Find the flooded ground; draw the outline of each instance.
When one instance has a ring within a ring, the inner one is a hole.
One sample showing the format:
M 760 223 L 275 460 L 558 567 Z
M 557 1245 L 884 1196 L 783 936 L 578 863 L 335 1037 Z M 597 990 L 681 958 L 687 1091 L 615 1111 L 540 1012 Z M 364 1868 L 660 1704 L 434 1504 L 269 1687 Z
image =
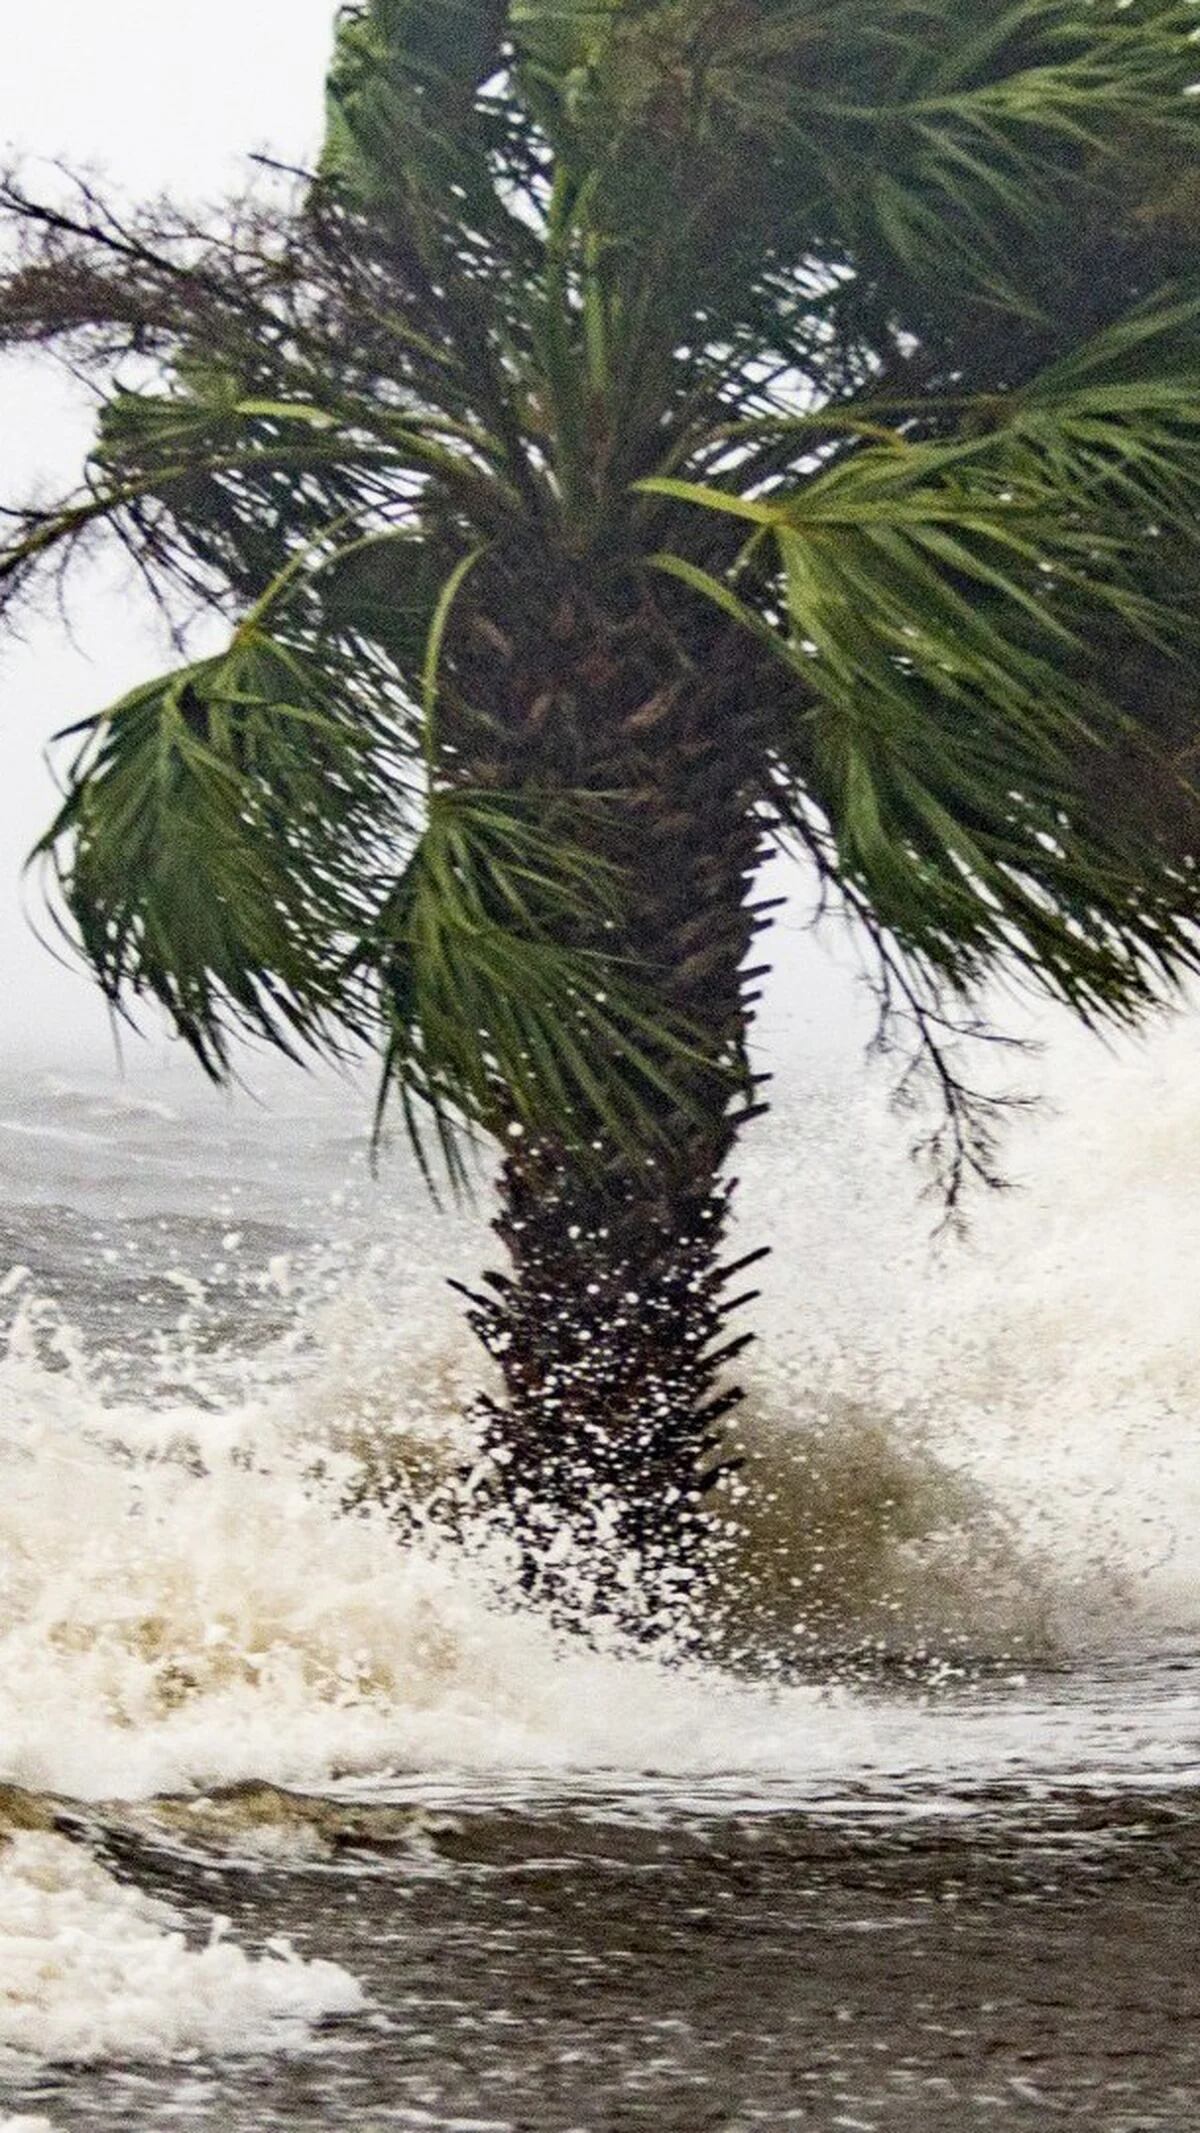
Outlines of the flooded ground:
M 94 1843 L 115 1872 L 172 1903 L 202 1943 L 215 1910 L 249 1951 L 286 1937 L 299 1953 L 338 1963 L 363 1986 L 363 2009 L 316 2028 L 302 2048 L 215 2059 L 201 2050 L 155 2068 L 135 2059 L 0 2084 L 12 2110 L 42 2112 L 61 2130 L 198 2128 L 220 2133 L 437 2128 L 468 2133 L 680 2133 L 760 2127 L 869 2128 L 872 2133 L 947 2133 L 995 2124 L 1031 2132 L 1057 2121 L 1110 2133 L 1192 2128 L 1200 2089 L 1200 1974 L 1195 1963 L 1200 1831 L 1193 1792 L 1108 1785 L 1099 1774 L 1085 1782 L 995 1783 L 947 1800 L 874 1798 L 808 1808 L 766 1801 L 731 1812 L 715 1788 L 564 1791 L 493 1806 L 448 1798 L 431 1813 L 424 1786 L 408 1784 L 403 1807 L 324 1802 L 307 1823 L 277 1800 L 273 1825 L 259 1800 L 240 1843 L 229 1830 L 246 1805 L 236 1798 L 207 1833 L 107 1831 Z M 1196 1731 L 1195 1688 L 1177 1714 Z
M 442 1285 L 486 1251 L 479 1215 L 437 1221 L 399 1167 L 372 1185 L 345 1091 L 223 1107 L 177 1077 L 0 1076 L 0 2133 L 385 2133 L 740 2133 L 752 2127 L 906 2133 L 1075 2125 L 1106 2133 L 1192 2133 L 1200 2118 L 1200 1456 L 1200 1341 L 1194 1305 L 1200 1086 L 1179 1036 L 1095 1080 L 1070 1121 L 1047 1123 L 1025 1197 L 991 1212 L 956 1258 L 931 1254 L 901 1153 L 832 1086 L 768 1122 L 741 1218 L 776 1238 L 747 1427 L 750 1492 L 721 1665 L 687 1667 L 565 1642 L 497 1600 L 497 1572 L 421 1525 L 422 1494 L 461 1452 L 461 1415 L 480 1369 Z M 809 1165 L 803 1198 L 782 1183 L 782 1155 Z

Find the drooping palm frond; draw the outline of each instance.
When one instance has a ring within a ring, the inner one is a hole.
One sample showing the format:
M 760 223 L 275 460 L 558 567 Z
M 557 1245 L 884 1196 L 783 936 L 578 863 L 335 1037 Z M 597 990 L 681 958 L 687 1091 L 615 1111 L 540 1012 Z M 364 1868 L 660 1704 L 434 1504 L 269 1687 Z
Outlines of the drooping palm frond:
M 413 501 L 423 495 L 428 519 L 431 484 L 446 502 L 445 551 L 454 558 L 453 510 L 491 532 L 511 514 L 513 499 L 488 465 L 486 439 L 456 429 L 452 421 L 349 400 L 334 410 L 305 397 L 271 401 L 248 391 L 245 379 L 198 359 L 176 372 L 169 392 L 117 392 L 106 407 L 84 487 L 58 504 L 9 514 L 15 528 L 0 556 L 0 611 L 33 585 L 46 564 L 62 567 L 77 547 L 89 551 L 97 535 L 116 534 L 155 589 L 180 590 L 230 614 L 254 600 L 328 525 L 356 521 L 363 535 L 415 524 Z M 438 567 L 432 544 L 426 567 Z
M 248 1029 L 289 1050 L 300 1044 L 333 1045 L 340 1026 L 359 1024 L 341 975 L 347 943 L 370 917 L 370 883 L 400 835 L 402 789 L 389 761 L 394 741 L 354 698 L 352 676 L 331 673 L 330 661 L 251 626 L 220 656 L 195 663 L 132 691 L 108 713 L 86 723 L 84 742 L 69 770 L 64 805 L 38 851 L 49 857 L 84 952 L 114 1005 L 145 994 L 160 1001 L 210 1073 L 227 1069 L 231 1034 Z
M 1110 687 L 1114 639 L 1175 670 L 1200 716 L 1200 619 L 1180 594 L 1181 570 L 1200 573 L 1200 301 L 1144 312 L 1080 350 L 1024 390 L 960 410 L 962 437 L 941 443 L 867 440 L 796 490 L 751 497 L 668 478 L 644 488 L 754 527 L 742 568 L 759 566 L 767 539 L 777 560 L 757 585 L 771 622 L 725 583 L 668 554 L 656 561 L 776 647 L 794 680 L 794 723 L 778 735 L 777 766 L 795 820 L 810 801 L 827 821 L 839 872 L 904 949 L 966 990 L 998 959 L 1020 967 L 1085 1015 L 1126 1017 L 1200 961 L 1200 883 L 1193 860 L 1200 838 L 1200 790 L 1164 757 L 1151 720 L 1138 721 Z M 1157 837 L 1135 795 L 1096 788 L 1096 766 L 1113 759 L 1191 816 L 1191 847 Z
M 424 794 L 418 768 L 403 776 L 404 732 L 361 714 L 349 675 L 335 715 L 331 668 L 277 635 L 244 626 L 229 651 L 140 687 L 86 728 L 61 811 L 38 850 L 53 866 L 66 910 L 105 992 L 118 1009 L 144 995 L 158 1000 L 211 1074 L 225 1074 L 235 1033 L 262 1036 L 288 1052 L 304 1045 L 337 1053 L 346 1041 L 384 1041 L 381 1111 L 394 1087 L 419 1152 L 423 1149 L 414 1103 L 429 1105 L 453 1176 L 461 1178 L 452 1135 L 461 1124 L 580 1138 L 581 1161 L 598 1129 L 622 1150 L 637 1145 L 650 1107 L 667 1135 L 688 1104 L 679 1061 L 699 1056 L 700 1036 L 657 1010 L 643 975 L 594 943 L 597 927 L 621 913 L 618 872 L 524 801 L 460 788 Z
M 683 1064 L 705 1059 L 703 1035 L 663 1010 L 643 971 L 628 969 L 619 954 L 594 945 L 606 922 L 615 931 L 623 916 L 623 885 L 616 869 L 572 837 L 568 797 L 565 827 L 541 820 L 537 808 L 515 796 L 458 788 L 436 792 L 430 799 L 420 839 L 359 952 L 367 967 L 378 971 L 387 1038 L 379 1117 L 394 1083 L 417 1151 L 423 1147 L 413 1097 L 429 1105 L 452 1176 L 456 1123 L 570 1144 L 581 1168 L 668 1143 L 690 1106 Z

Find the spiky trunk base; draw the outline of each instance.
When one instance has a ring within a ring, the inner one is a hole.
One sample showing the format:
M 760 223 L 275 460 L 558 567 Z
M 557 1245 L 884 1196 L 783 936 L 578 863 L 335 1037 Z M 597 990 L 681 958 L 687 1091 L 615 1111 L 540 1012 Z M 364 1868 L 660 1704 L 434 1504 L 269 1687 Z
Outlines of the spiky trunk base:
M 491 1295 L 473 1297 L 472 1322 L 502 1372 L 506 1401 L 482 1403 L 485 1449 L 494 1475 L 493 1496 L 520 1554 L 523 1586 L 571 1622 L 605 1618 L 627 1630 L 688 1638 L 704 1613 L 715 1565 L 706 1497 L 722 1473 L 720 1424 L 741 1397 L 736 1389 L 719 1390 L 722 1374 L 750 1337 L 724 1339 L 730 1278 L 741 1269 L 718 1264 L 729 1207 L 729 1188 L 717 1185 L 683 1195 L 664 1192 L 652 1174 L 583 1187 L 551 1150 L 523 1149 L 504 1164 L 498 1234 L 508 1249 L 514 1273 L 487 1276 Z

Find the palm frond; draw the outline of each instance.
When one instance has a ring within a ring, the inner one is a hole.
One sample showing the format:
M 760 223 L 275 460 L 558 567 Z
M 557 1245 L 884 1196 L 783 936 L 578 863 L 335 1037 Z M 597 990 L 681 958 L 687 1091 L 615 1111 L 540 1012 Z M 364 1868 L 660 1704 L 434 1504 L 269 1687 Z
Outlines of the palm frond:
M 429 1107 L 453 1176 L 455 1135 L 464 1123 L 495 1133 L 509 1131 L 566 1145 L 584 1168 L 667 1144 L 693 1109 L 688 1085 L 707 1058 L 704 1036 L 661 1010 L 649 975 L 593 944 L 607 922 L 618 939 L 625 891 L 619 872 L 571 834 L 586 803 L 568 794 L 550 822 L 537 802 L 459 787 L 433 793 L 421 836 L 359 953 L 366 969 L 378 969 L 387 1034 L 380 1113 L 393 1086 L 399 1091 L 411 1137 L 426 1168 L 416 1102 Z
M 1164 755 L 1150 721 L 1140 723 L 1110 691 L 1114 645 L 1175 668 L 1200 709 L 1200 633 L 1193 608 L 1178 598 L 1181 549 L 1200 567 L 1200 308 L 1190 302 L 1130 321 L 1011 399 L 996 398 L 983 431 L 951 443 L 866 442 L 794 492 L 748 497 L 671 479 L 647 482 L 646 490 L 742 521 L 773 541 L 779 565 L 762 591 L 779 651 L 796 679 L 791 730 L 778 738 L 782 775 L 820 807 L 836 842 L 837 868 L 905 950 L 967 989 L 997 960 L 1018 966 L 1087 1015 L 1127 1017 L 1169 979 L 1197 966 L 1200 883 L 1187 851 L 1156 841 L 1136 794 L 1148 781 L 1192 818 L 1192 852 L 1200 845 L 1200 798 Z M 705 583 L 669 555 L 657 560 L 732 614 L 730 586 Z M 1106 760 L 1124 763 L 1131 787 L 1124 807 L 1098 769 Z M 1159 361 L 1142 369 L 1138 360 L 1157 337 Z
M 35 854 L 49 859 L 80 945 L 108 998 L 121 1010 L 141 996 L 157 999 L 211 1074 L 224 1074 L 234 1031 L 257 1033 L 284 1049 L 332 1043 L 335 1027 L 360 1021 L 344 977 L 345 949 L 368 917 L 370 885 L 400 833 L 403 786 L 395 771 L 399 737 L 365 716 L 350 673 L 337 674 L 329 657 L 246 624 L 224 654 L 192 664 L 136 689 L 105 714 L 86 721 L 60 812 Z
M 437 191 L 477 177 L 471 134 L 477 88 L 497 69 L 507 10 L 504 0 L 362 0 L 341 9 L 327 99 L 327 130 L 323 166 L 361 205 L 377 210 L 408 209 L 416 195 L 433 201 Z
M 0 551 L 0 604 L 21 593 L 45 565 L 64 567 L 74 552 L 106 534 L 116 536 L 157 587 L 174 585 L 208 604 L 219 604 L 222 589 L 252 600 L 293 556 L 333 521 L 357 518 L 363 533 L 393 537 L 397 515 L 412 528 L 414 501 L 431 482 L 457 496 L 461 508 L 490 532 L 509 515 L 515 498 L 487 464 L 487 439 L 445 418 L 373 408 L 353 400 L 334 409 L 307 400 L 265 400 L 248 391 L 245 378 L 198 359 L 179 365 L 164 392 L 117 392 L 105 407 L 85 487 L 55 507 L 17 511 Z

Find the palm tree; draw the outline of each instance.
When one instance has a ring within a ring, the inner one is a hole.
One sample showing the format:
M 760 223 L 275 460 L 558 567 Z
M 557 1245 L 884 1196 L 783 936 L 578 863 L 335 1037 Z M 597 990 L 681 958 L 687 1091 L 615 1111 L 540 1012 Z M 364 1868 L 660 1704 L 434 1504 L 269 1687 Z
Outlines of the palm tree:
M 9 601 L 100 532 L 116 533 L 167 610 L 227 617 L 225 649 L 181 662 L 82 727 L 48 854 L 70 925 L 113 1004 L 154 997 L 215 1076 L 247 1029 L 289 1052 L 374 1040 L 423 1162 L 463 1175 L 462 1128 L 501 1144 L 498 1233 L 508 1259 L 470 1301 L 504 1391 L 480 1411 L 493 1492 L 520 1534 L 527 1582 L 629 1615 L 669 1618 L 697 1565 L 733 1387 L 727 1160 L 757 1095 L 748 1065 L 760 862 L 776 839 L 803 852 L 824 895 L 855 921 L 945 1105 L 938 1137 L 949 1195 L 988 1164 L 987 1128 L 946 1039 L 993 971 L 1014 972 L 1094 1022 L 1136 1020 L 1200 962 L 1195 686 L 1200 665 L 1200 105 L 1194 0 L 465 0 L 354 0 L 339 15 L 322 165 L 208 228 L 163 205 L 126 215 L 84 183 L 41 200 L 11 175 L 1 196 L 17 246 L 0 289 L 3 340 L 57 351 L 101 385 L 99 436 L 77 496 L 12 512 L 3 570 Z

